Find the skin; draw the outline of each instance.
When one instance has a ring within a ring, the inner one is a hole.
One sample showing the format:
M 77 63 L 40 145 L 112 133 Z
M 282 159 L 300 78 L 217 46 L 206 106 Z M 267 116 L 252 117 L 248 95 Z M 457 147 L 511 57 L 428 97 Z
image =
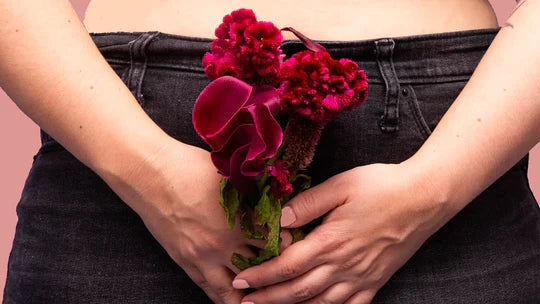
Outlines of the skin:
M 377 274 L 365 280 L 366 292 L 358 292 L 351 283 L 334 287 L 332 292 L 336 297 L 351 294 L 350 303 L 365 303 L 389 274 L 412 254 L 423 240 L 505 171 L 538 141 L 538 70 L 521 68 L 538 66 L 539 40 L 532 34 L 538 25 L 532 16 L 538 16 L 538 0 L 530 0 L 511 17 L 513 29 L 504 28 L 497 37 L 466 87 L 421 149 L 410 159 L 400 164 L 375 164 L 356 168 L 333 177 L 290 202 L 297 215 L 296 226 L 307 222 L 317 214 L 302 214 L 300 205 L 320 188 L 321 197 L 336 185 L 342 188 L 343 197 L 320 202 L 319 214 L 327 214 L 323 225 L 303 240 L 284 250 L 282 257 L 240 273 L 229 264 L 230 253 L 234 251 L 249 255 L 247 245 L 262 246 L 256 242 L 246 240 L 235 230 L 229 232 L 222 209 L 217 208 L 217 187 L 219 179 L 206 150 L 181 143 L 164 133 L 143 111 L 129 90 L 101 55 L 81 23 L 67 0 L 44 1 L 0 0 L 0 81 L 0 85 L 21 110 L 83 163 L 96 172 L 141 218 L 152 233 L 169 254 L 216 303 L 239 303 L 245 293 L 232 287 L 231 282 L 235 274 L 255 286 L 272 286 L 285 280 L 275 272 L 286 273 L 292 278 L 299 277 L 313 265 L 304 265 L 302 269 L 288 268 L 287 260 L 301 255 L 301 248 L 307 251 L 319 250 L 312 240 L 352 229 L 347 214 L 371 214 L 372 222 L 356 232 L 371 238 L 339 239 L 348 244 L 341 257 L 327 254 L 316 260 L 332 265 L 344 265 L 341 259 L 347 253 L 359 263 L 345 277 L 355 275 L 363 269 L 377 269 L 364 274 Z M 398 13 L 390 4 L 365 7 L 366 18 L 339 18 L 340 10 L 317 10 L 317 5 L 305 5 L 288 13 L 267 9 L 259 2 L 248 2 L 259 6 L 264 18 L 277 24 L 309 29 L 303 32 L 314 39 L 351 39 L 477 28 L 494 27 L 493 16 L 482 1 L 464 1 L 441 11 L 440 5 L 449 5 L 450 1 L 441 1 L 438 6 L 409 8 L 410 18 L 395 18 Z M 230 3 L 187 22 L 181 29 L 172 27 L 167 32 L 211 37 L 217 21 L 230 10 Z M 408 199 L 379 217 L 373 216 L 375 206 L 386 206 L 404 193 Z M 143 24 L 145 30 L 168 29 L 167 24 L 134 17 L 131 25 Z M 263 296 L 276 297 L 270 288 L 248 295 L 245 299 L 263 304 Z M 303 277 L 311 285 L 324 284 L 334 278 L 316 272 L 314 277 Z M 164 10 L 155 14 L 165 20 L 183 22 L 188 15 L 166 15 Z M 332 16 L 347 23 L 333 25 L 321 22 L 321 16 Z M 396 223 L 379 234 L 369 233 L 370 229 L 376 230 L 383 223 Z M 373 185 L 370 190 L 349 182 L 356 178 Z M 380 18 L 380 24 L 387 24 L 389 19 L 402 22 L 399 26 L 383 27 L 375 26 Z M 473 11 L 474 18 L 436 18 L 435 13 L 471 17 Z M 463 175 L 478 180 L 474 185 L 461 185 Z M 184 8 L 186 3 L 161 0 L 162 8 L 177 4 Z M 369 259 L 358 254 L 358 248 L 369 251 Z M 292 302 L 296 298 L 289 292 L 283 301 Z M 382 188 L 381 179 L 397 187 Z M 441 179 L 429 178 L 436 169 Z M 203 1 L 197 1 L 201 6 L 215 7 Z M 400 222 L 406 213 L 409 224 Z M 379 14 L 384 9 L 395 14 Z M 113 7 L 122 1 L 108 2 Z M 300 290 L 298 282 L 290 286 Z M 309 291 L 313 298 L 321 294 Z M 128 26 L 123 30 L 138 30 Z M 107 30 L 119 29 L 111 25 Z M 406 205 L 413 209 L 399 209 Z M 394 176 L 408 177 L 400 180 Z
M 244 302 L 265 303 L 369 303 L 380 288 L 416 251 L 422 243 L 518 161 L 540 140 L 540 71 L 534 67 L 540 66 L 540 39 L 534 30 L 540 27 L 540 0 L 529 0 L 515 11 L 495 38 L 469 81 L 430 136 L 416 154 L 400 164 L 372 164 L 355 168 L 339 174 L 295 197 L 287 204 L 296 216 L 296 221 L 287 228 L 301 226 L 324 214 L 324 222 L 302 240 L 290 246 L 277 258 L 243 271 L 234 278 L 246 281 L 235 282 L 235 286 L 248 285 L 259 290 L 243 298 Z
M 330 6 L 326 0 L 277 0 L 269 1 L 257 0 L 229 0 L 225 1 L 205 0 L 194 1 L 172 0 L 149 1 L 143 0 L 92 0 L 86 12 L 84 23 L 89 32 L 126 31 L 141 31 L 154 30 L 191 36 L 214 38 L 214 30 L 219 24 L 224 16 L 236 8 L 243 7 L 253 9 L 258 19 L 272 22 L 278 27 L 290 26 L 300 29 L 302 33 L 313 39 L 332 40 L 349 40 L 364 39 L 388 36 L 403 36 L 407 35 L 482 28 L 491 28 L 497 26 L 496 16 L 487 0 L 410 0 L 406 1 L 384 0 L 371 1 L 365 0 L 335 0 Z M 295 35 L 283 31 L 284 39 L 297 39 Z M 124 13 L 129 7 L 129 14 Z

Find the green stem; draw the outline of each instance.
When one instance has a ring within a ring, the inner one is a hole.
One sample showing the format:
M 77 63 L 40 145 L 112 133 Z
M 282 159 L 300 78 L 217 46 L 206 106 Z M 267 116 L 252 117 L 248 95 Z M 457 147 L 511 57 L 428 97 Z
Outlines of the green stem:
M 275 154 L 267 163 L 268 164 L 273 164 L 275 160 L 276 160 L 281 157 L 287 145 L 287 139 L 288 137 L 286 133 L 284 133 L 283 136 L 282 142 Z

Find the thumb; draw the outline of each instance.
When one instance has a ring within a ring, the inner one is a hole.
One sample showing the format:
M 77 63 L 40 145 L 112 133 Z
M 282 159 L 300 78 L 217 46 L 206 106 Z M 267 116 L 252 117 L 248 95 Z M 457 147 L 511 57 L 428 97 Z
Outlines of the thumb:
M 338 190 L 338 179 L 334 176 L 319 184 L 302 192 L 299 193 L 287 202 L 283 208 L 280 221 L 282 227 L 295 228 L 308 223 L 340 205 L 345 201 L 345 196 L 343 192 Z

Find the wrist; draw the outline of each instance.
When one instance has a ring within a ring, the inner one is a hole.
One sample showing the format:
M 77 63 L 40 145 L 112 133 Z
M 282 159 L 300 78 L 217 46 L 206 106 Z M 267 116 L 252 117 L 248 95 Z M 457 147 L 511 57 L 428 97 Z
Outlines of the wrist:
M 460 205 L 451 194 L 455 193 L 450 184 L 437 167 L 427 160 L 423 158 L 417 153 L 408 159 L 398 164 L 404 177 L 406 175 L 407 191 L 416 198 L 416 203 L 415 208 L 422 219 L 419 229 L 427 231 L 430 234 L 434 233 L 459 212 L 464 206 Z
M 159 207 L 160 200 L 156 197 L 152 198 L 152 192 L 160 192 L 155 190 L 158 187 L 165 184 L 164 167 L 169 150 L 187 147 L 188 145 L 176 140 L 165 133 L 153 132 L 145 133 L 134 133 L 134 135 L 120 141 L 109 150 L 102 153 L 96 153 L 91 162 L 91 169 L 99 175 L 119 197 L 135 211 L 140 214 L 149 208 L 155 209 Z

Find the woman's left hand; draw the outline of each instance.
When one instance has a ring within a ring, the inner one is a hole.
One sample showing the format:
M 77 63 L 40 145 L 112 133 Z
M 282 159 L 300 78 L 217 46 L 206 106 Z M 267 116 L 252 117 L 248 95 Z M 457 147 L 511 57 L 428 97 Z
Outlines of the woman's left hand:
M 243 298 L 241 302 L 273 303 L 370 303 L 376 293 L 405 262 L 415 253 L 428 237 L 436 231 L 456 213 L 431 185 L 430 179 L 414 178 L 412 168 L 408 168 L 403 164 L 388 164 L 376 163 L 357 167 L 334 176 L 292 198 L 284 207 L 282 217 L 282 226 L 298 227 L 326 214 L 321 224 L 299 241 L 284 250 L 280 256 L 238 273 L 233 284 L 237 288 L 256 288 L 257 290 Z

